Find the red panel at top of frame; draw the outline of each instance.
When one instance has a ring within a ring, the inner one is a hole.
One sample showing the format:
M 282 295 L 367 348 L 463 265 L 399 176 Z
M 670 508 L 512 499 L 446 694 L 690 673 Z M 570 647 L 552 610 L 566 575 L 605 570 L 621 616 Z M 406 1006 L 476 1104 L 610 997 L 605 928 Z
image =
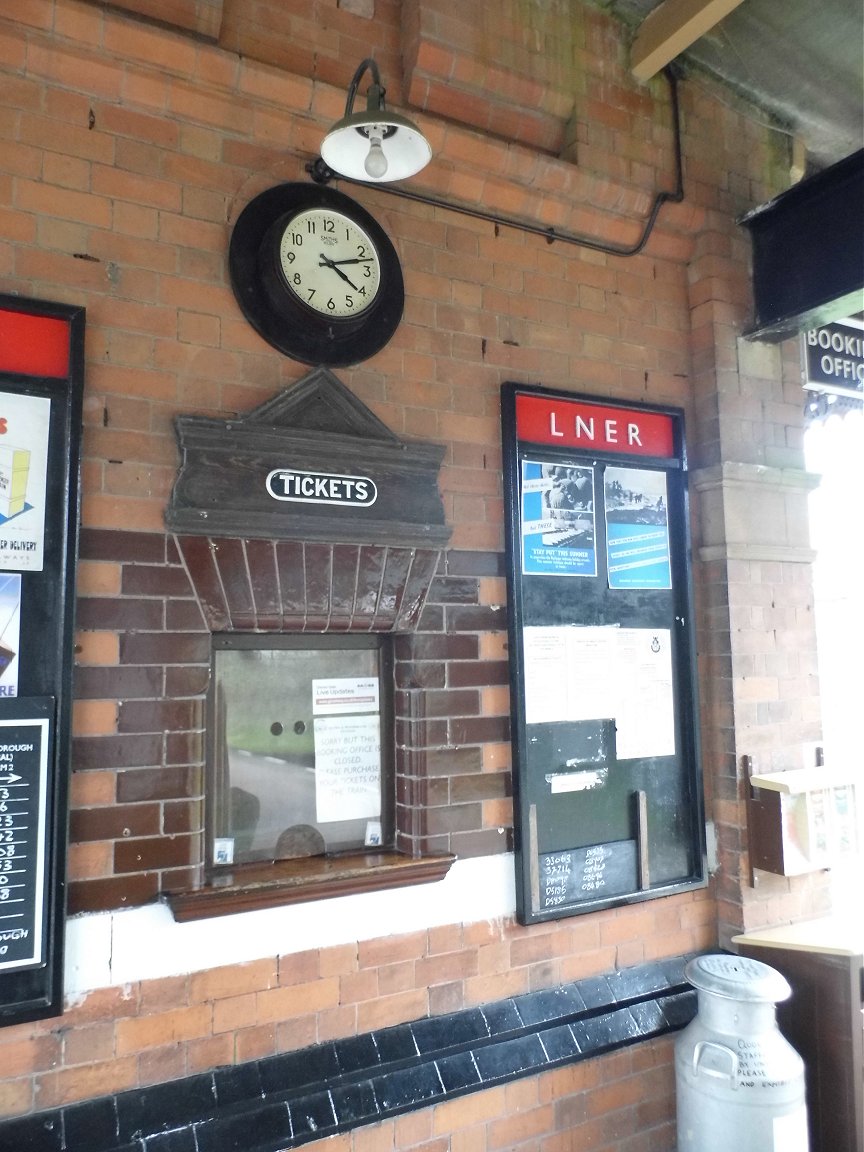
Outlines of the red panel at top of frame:
M 0 309 L 0 372 L 28 376 L 63 378 L 69 376 L 70 356 L 70 325 L 67 320 L 24 312 Z
M 521 440 L 567 448 L 573 448 L 668 458 L 674 456 L 674 431 L 672 417 L 664 413 L 598 404 L 576 400 L 528 395 L 516 395 L 517 438 Z

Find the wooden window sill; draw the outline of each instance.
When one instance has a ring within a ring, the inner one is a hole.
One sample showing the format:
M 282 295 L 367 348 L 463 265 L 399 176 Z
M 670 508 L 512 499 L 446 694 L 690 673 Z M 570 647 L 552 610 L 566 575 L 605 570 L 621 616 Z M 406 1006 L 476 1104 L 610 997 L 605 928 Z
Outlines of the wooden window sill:
M 456 858 L 453 854 L 436 854 L 414 859 L 391 850 L 373 853 L 351 853 L 326 857 L 321 856 L 241 865 L 213 871 L 202 886 L 184 891 L 165 893 L 162 898 L 169 906 L 176 921 L 183 922 L 291 904 L 434 882 L 444 879 Z

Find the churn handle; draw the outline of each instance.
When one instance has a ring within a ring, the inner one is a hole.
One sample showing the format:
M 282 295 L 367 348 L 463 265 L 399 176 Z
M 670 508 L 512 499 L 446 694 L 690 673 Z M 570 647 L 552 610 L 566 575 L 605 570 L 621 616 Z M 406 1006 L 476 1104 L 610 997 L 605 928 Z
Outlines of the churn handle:
M 722 1045 L 707 1041 L 700 1041 L 694 1046 L 692 1065 L 692 1070 L 695 1077 L 701 1070 L 705 1075 L 729 1079 L 732 1083 L 733 1088 L 737 1089 L 737 1074 L 739 1063 L 737 1055 L 730 1049 Z M 728 1060 L 730 1065 L 730 1071 L 726 1073 L 707 1065 L 700 1069 L 700 1061 L 703 1053 L 706 1049 L 711 1049 L 722 1054 L 723 1058 Z

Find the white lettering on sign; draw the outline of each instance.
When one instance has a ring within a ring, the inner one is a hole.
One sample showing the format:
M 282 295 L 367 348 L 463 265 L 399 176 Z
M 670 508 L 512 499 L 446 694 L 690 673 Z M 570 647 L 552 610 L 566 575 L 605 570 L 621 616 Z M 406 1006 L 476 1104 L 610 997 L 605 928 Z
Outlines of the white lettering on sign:
M 841 392 L 860 392 L 864 383 L 864 323 L 850 318 L 806 331 L 803 335 L 805 385 L 824 385 L 829 392 L 834 387 Z
M 266 487 L 270 496 L 277 500 L 290 502 L 350 505 L 356 507 L 368 507 L 377 500 L 377 489 L 375 483 L 368 477 L 295 471 L 291 469 L 275 469 L 266 477 Z
M 852 333 L 843 333 L 823 328 L 808 331 L 806 337 L 808 345 L 832 351 L 861 359 L 864 359 L 864 339 Z
M 0 971 L 27 967 L 44 961 L 43 910 L 47 894 L 46 857 L 46 817 L 48 786 L 48 718 L 20 717 L 0 719 Z
M 594 416 L 586 418 L 576 413 L 573 430 L 576 441 L 587 441 L 601 445 L 618 444 L 623 433 L 627 445 L 642 447 L 641 433 L 638 424 L 630 422 L 625 423 L 616 419 L 606 419 L 601 423 L 599 443 L 597 439 L 597 429 Z M 558 428 L 555 410 L 549 413 L 551 437 L 564 438 L 566 433 Z
M 864 381 L 864 363 L 859 363 L 838 357 L 826 356 L 820 357 L 820 366 L 826 375 L 846 379 Z

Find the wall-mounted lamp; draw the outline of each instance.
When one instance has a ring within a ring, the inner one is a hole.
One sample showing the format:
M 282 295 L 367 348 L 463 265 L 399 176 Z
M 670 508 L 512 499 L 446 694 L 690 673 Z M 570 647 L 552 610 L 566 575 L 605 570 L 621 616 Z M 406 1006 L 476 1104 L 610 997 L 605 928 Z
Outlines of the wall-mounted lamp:
M 321 157 L 329 169 L 348 178 L 364 181 L 383 182 L 405 179 L 420 171 L 432 159 L 430 145 L 417 127 L 409 119 L 387 111 L 385 105 L 385 90 L 381 85 L 379 70 L 374 60 L 368 57 L 357 68 L 348 91 L 345 114 L 331 129 L 322 142 Z M 366 69 L 371 72 L 372 82 L 368 90 L 366 111 L 354 113 L 353 107 L 359 84 Z
M 345 117 L 336 124 L 322 143 L 322 154 L 306 164 L 305 169 L 315 183 L 326 185 L 339 175 L 359 183 L 384 183 L 405 178 L 421 170 L 431 158 L 431 147 L 411 122 L 401 117 L 384 113 L 384 91 L 381 87 L 375 62 L 368 58 L 358 68 L 349 91 Z M 587 236 L 563 231 L 523 219 L 508 217 L 481 207 L 444 199 L 401 186 L 386 187 L 385 191 L 398 197 L 435 208 L 441 208 L 476 219 L 543 237 L 550 244 L 558 241 L 621 257 L 632 257 L 642 252 L 651 236 L 661 208 L 666 203 L 681 203 L 684 199 L 684 191 L 680 117 L 678 93 L 678 74 L 671 64 L 662 69 L 669 83 L 674 130 L 674 149 L 676 184 L 674 191 L 658 190 L 640 236 L 633 244 L 620 245 Z M 414 137 L 405 151 L 419 157 L 413 164 L 400 164 L 399 169 L 389 151 L 386 132 L 381 134 L 388 166 L 386 175 L 375 177 L 366 170 L 365 163 L 371 149 L 366 128 L 370 124 L 393 125 L 392 138 L 407 128 Z M 366 67 L 373 71 L 373 83 L 368 92 L 369 108 L 366 113 L 353 115 L 351 110 L 359 81 Z M 352 151 L 353 159 L 340 154 L 339 145 L 330 150 L 328 142 L 345 140 L 345 152 Z

